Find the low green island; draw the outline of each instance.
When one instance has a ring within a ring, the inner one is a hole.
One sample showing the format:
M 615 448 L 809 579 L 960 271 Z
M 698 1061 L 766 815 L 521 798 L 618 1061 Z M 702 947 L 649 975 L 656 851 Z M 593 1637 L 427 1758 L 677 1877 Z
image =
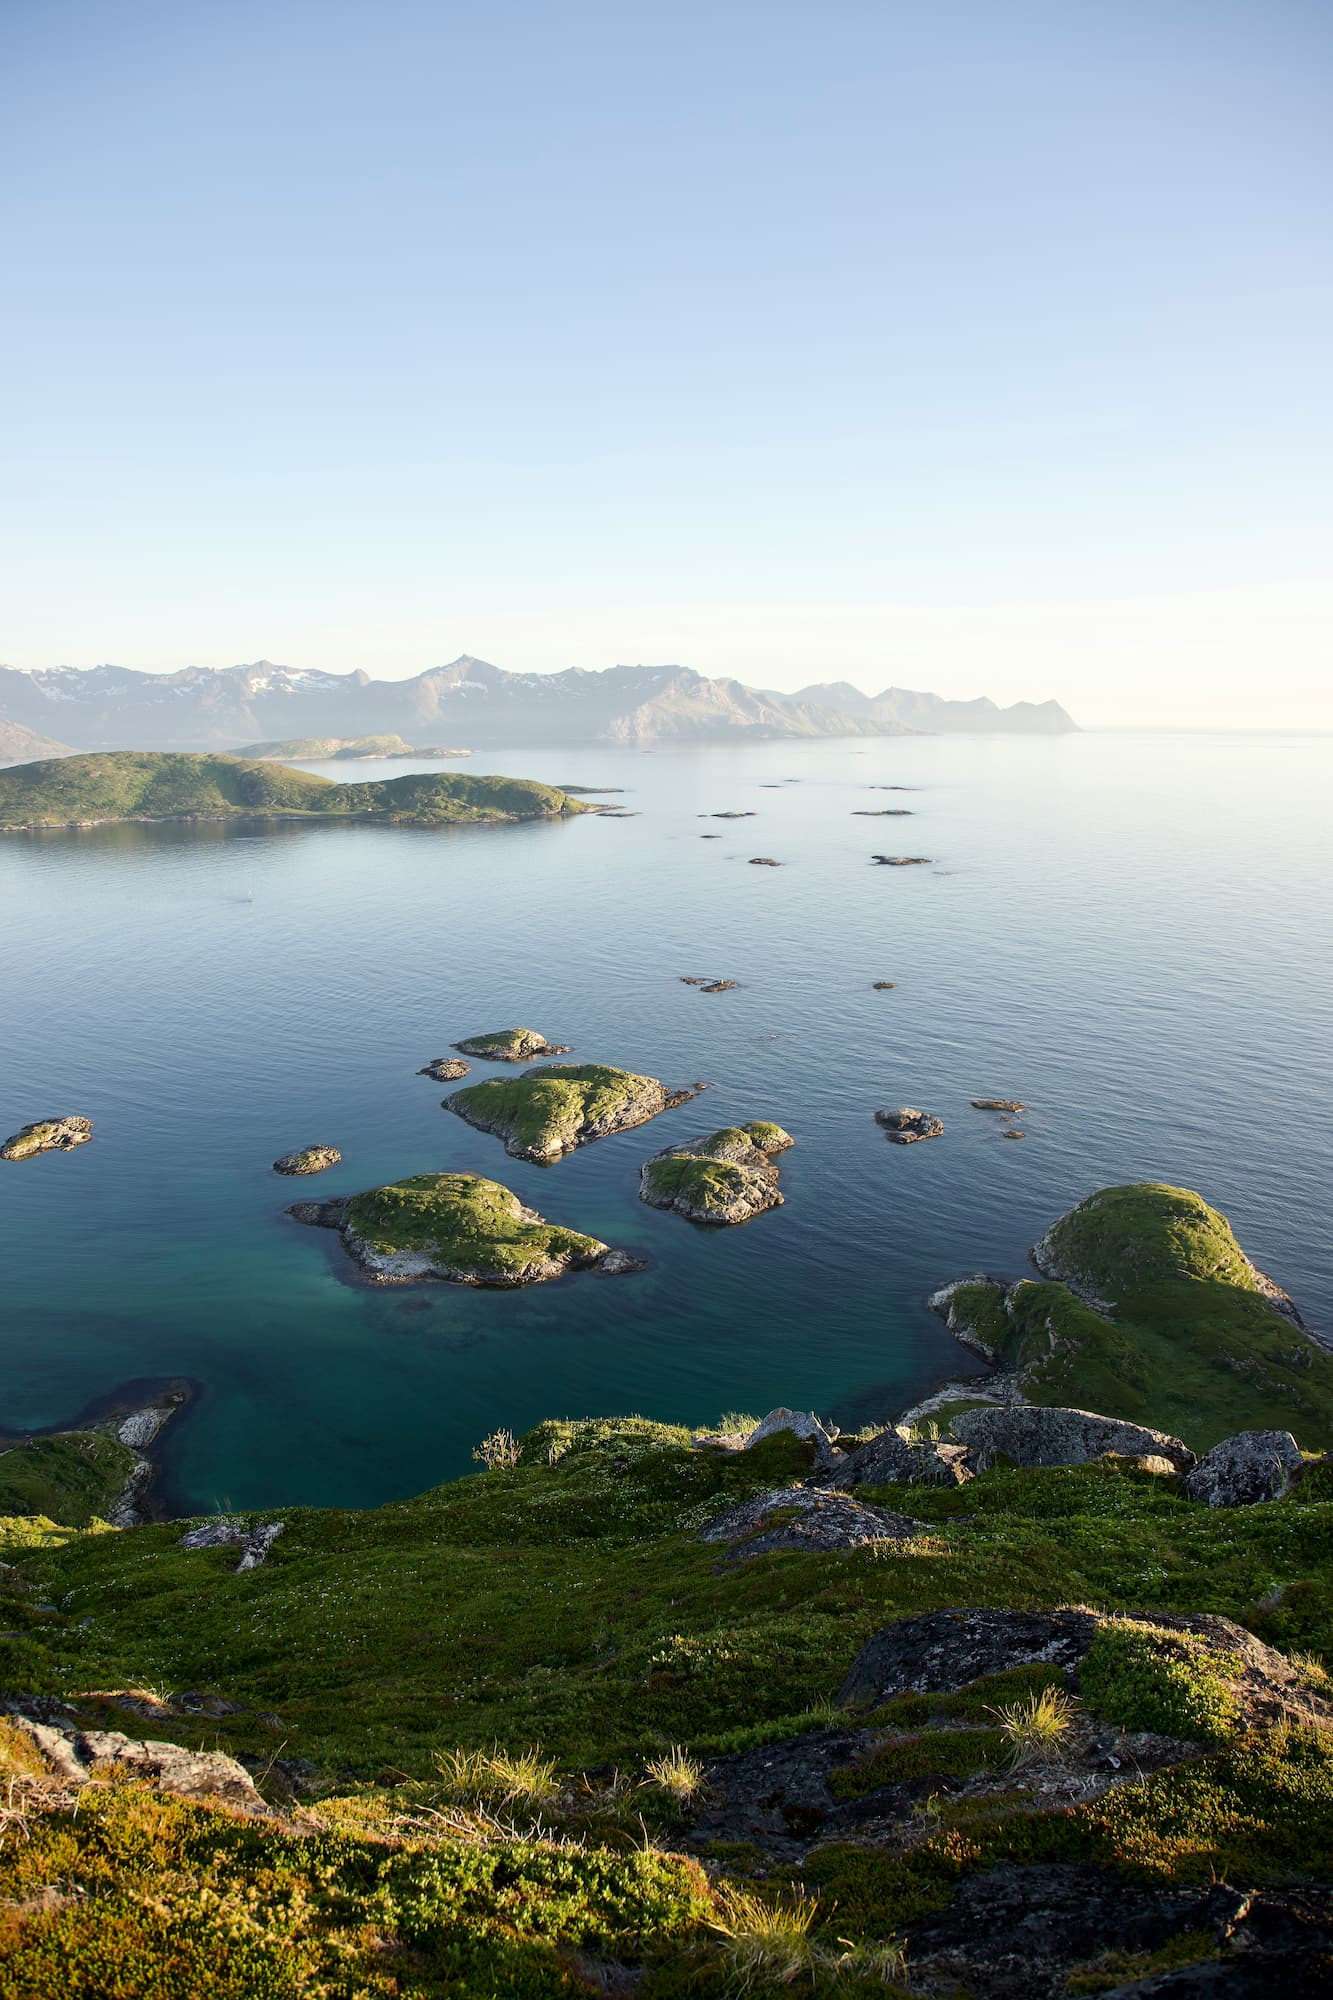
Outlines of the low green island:
M 105 1518 L 125 1488 L 138 1461 L 136 1452 L 109 1432 L 88 1430 L 33 1436 L 0 1451 L 0 1516 L 43 1516 L 63 1525 L 82 1528 Z
M 287 1212 L 299 1222 L 337 1229 L 350 1256 L 375 1283 L 401 1284 L 436 1279 L 457 1284 L 512 1287 L 553 1279 L 570 1270 L 595 1265 L 607 1256 L 609 1246 L 592 1236 L 548 1222 L 501 1184 L 469 1173 L 420 1174 L 352 1196 L 293 1204 Z
M 0 830 L 70 827 L 121 821 L 210 820 L 249 817 L 367 820 L 413 825 L 498 822 L 566 817 L 599 809 L 538 781 L 464 773 L 419 773 L 382 781 L 345 784 L 277 764 L 203 753 L 110 752 L 64 757 L 0 770 Z
M 550 1063 L 512 1079 L 491 1079 L 453 1092 L 442 1105 L 474 1126 L 502 1138 L 511 1156 L 551 1163 L 591 1140 L 637 1126 L 692 1097 L 691 1090 L 670 1091 L 656 1079 L 603 1065 Z
M 471 755 L 470 750 L 433 746 L 413 746 L 396 732 L 351 738 L 309 737 L 260 742 L 243 746 L 233 752 L 238 758 L 255 761 L 357 761 L 400 757 L 453 759 Z
M 775 1157 L 795 1142 L 778 1124 L 755 1120 L 741 1127 L 725 1128 L 666 1150 L 645 1163 L 641 1172 L 640 1199 L 652 1206 L 677 1212 L 693 1221 L 716 1226 L 736 1225 L 783 1203 Z
M 1081 1406 L 1170 1431 L 1202 1447 L 1245 1425 L 1292 1430 L 1303 1444 L 1333 1435 L 1333 1352 L 1304 1329 L 1286 1294 L 1252 1265 L 1224 1216 L 1194 1191 L 1150 1183 L 1112 1187 L 1087 1198 L 1053 1224 L 1032 1252 L 1042 1278 L 1009 1284 L 990 1279 L 964 1279 L 944 1288 L 932 1301 L 955 1332 L 1016 1382 L 1023 1398 L 1034 1404 Z

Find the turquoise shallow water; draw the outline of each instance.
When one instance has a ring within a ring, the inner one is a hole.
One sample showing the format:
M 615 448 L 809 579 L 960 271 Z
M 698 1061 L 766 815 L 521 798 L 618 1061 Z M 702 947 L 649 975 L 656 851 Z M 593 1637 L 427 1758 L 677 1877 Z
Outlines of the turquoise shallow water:
M 189 1375 L 203 1388 L 166 1452 L 170 1498 L 181 1507 L 381 1502 L 467 1470 L 478 1437 L 552 1414 L 639 1411 L 693 1422 L 788 1401 L 849 1422 L 887 1415 L 966 1361 L 923 1304 L 934 1284 L 971 1269 L 1020 1273 L 1027 1245 L 1070 1202 L 1108 1181 L 1157 1177 L 1197 1187 L 1229 1213 L 1247 1247 L 1321 1326 L 1333 1324 L 1328 1214 L 1333 1178 L 1333 925 L 1326 873 L 1333 739 L 1089 735 L 1060 739 L 943 739 L 478 756 L 476 768 L 624 789 L 637 818 L 480 829 L 307 826 L 103 829 L 0 840 L 0 1127 L 71 1110 L 95 1119 L 92 1146 L 0 1169 L 0 1426 L 52 1424 L 128 1378 Z M 369 1289 L 349 1281 L 335 1238 L 290 1223 L 285 1202 L 443 1167 L 492 1173 L 549 1216 L 651 1255 L 648 1274 L 611 1281 L 585 1274 L 515 1293 Z M 527 1024 L 593 1058 L 712 1088 L 698 1101 L 542 1170 L 440 1110 L 444 1089 L 414 1072 L 461 1035 Z M 737 1231 L 701 1231 L 636 1201 L 639 1162 L 674 1139 L 754 1115 L 779 1120 L 799 1142 L 782 1160 L 786 1206 Z M 940 1113 L 946 1137 L 907 1149 L 884 1143 L 870 1113 L 903 1102 Z M 283 1182 L 268 1170 L 277 1153 L 316 1140 L 340 1145 L 344 1164 L 314 1182 Z M 967 1101 L 988 1094 L 1024 1098 L 1022 1144 Z M 741 990 L 709 998 L 679 982 L 683 973 L 730 975 Z M 930 868 L 870 867 L 875 851 L 930 854 Z M 912 819 L 853 818 L 884 804 L 911 807 Z M 753 821 L 699 819 L 727 808 L 754 810 Z

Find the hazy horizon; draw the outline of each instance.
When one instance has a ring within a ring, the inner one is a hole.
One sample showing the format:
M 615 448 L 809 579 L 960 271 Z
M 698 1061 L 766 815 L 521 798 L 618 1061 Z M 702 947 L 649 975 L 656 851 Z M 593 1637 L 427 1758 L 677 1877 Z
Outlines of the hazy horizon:
M 818 679 L 1061 702 L 1086 725 L 1318 728 L 1333 725 L 1329 369 L 1333 322 L 1329 219 L 1333 15 L 1303 0 L 1078 9 L 954 0 L 927 11 L 879 0 L 629 10 L 581 0 L 557 14 L 531 0 L 482 9 L 392 0 L 374 10 L 303 0 L 211 10 L 58 0 L 4 10 L 0 45 L 8 83 L 0 208 L 13 310 L 0 329 L 7 402 L 0 516 L 6 587 L 0 654 L 26 668 L 118 661 L 158 673 L 255 659 L 398 679 L 465 650 L 526 672 L 625 660 L 677 662 L 783 692 Z

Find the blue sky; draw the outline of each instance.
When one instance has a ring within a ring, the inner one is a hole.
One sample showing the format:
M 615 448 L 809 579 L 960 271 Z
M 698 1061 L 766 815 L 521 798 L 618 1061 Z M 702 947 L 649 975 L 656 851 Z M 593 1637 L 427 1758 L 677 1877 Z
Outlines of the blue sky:
M 1332 11 L 1286 0 L 954 0 L 640 4 L 255 0 L 0 0 L 0 229 L 3 233 L 0 658 L 24 667 L 109 660 L 156 670 L 257 658 L 402 675 L 468 650 L 518 668 L 671 660 L 781 688 L 825 677 L 1062 700 L 1087 721 L 1333 726 L 1329 651 Z

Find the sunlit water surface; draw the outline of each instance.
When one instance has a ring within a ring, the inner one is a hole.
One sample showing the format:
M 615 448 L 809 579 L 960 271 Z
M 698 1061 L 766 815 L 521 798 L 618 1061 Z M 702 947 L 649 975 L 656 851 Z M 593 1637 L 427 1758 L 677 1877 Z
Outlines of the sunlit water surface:
M 130 827 L 0 838 L 2 1130 L 42 1114 L 79 1112 L 96 1121 L 93 1145 L 0 1170 L 0 1425 L 49 1425 L 130 1378 L 188 1375 L 203 1387 L 167 1449 L 167 1494 L 177 1508 L 381 1502 L 465 1471 L 480 1436 L 556 1414 L 640 1412 L 694 1422 L 786 1401 L 852 1424 L 892 1412 L 966 1361 L 923 1302 L 940 1280 L 977 1269 L 1017 1275 L 1043 1226 L 1097 1185 L 1150 1177 L 1197 1187 L 1229 1213 L 1245 1245 L 1319 1324 L 1333 1324 L 1328 1215 L 1333 1176 L 1328 828 L 1333 741 L 1320 738 L 1081 736 L 1064 739 L 934 739 L 478 756 L 472 768 L 623 789 L 634 818 L 440 831 L 329 825 Z M 284 1203 L 441 1168 L 498 1176 L 546 1215 L 650 1255 L 647 1274 L 610 1280 L 586 1274 L 516 1292 L 354 1283 L 335 1238 L 288 1221 Z M 527 1024 L 595 1059 L 710 1088 L 701 1100 L 544 1169 L 520 1162 L 440 1108 L 444 1090 L 415 1072 L 462 1035 Z M 667 1143 L 750 1116 L 780 1120 L 798 1141 L 781 1166 L 786 1205 L 737 1230 L 700 1230 L 636 1200 L 640 1161 Z M 943 1116 L 944 1138 L 904 1149 L 884 1142 L 871 1112 L 907 1102 Z M 343 1164 L 314 1183 L 271 1174 L 277 1153 L 315 1141 L 337 1144 Z M 1025 1099 L 1022 1143 L 968 1101 L 991 1094 Z M 740 990 L 711 998 L 679 982 L 685 973 L 735 977 Z M 872 867 L 874 852 L 929 854 L 930 868 Z M 897 805 L 913 818 L 857 818 L 853 810 Z M 418 766 L 355 766 L 367 778 Z

